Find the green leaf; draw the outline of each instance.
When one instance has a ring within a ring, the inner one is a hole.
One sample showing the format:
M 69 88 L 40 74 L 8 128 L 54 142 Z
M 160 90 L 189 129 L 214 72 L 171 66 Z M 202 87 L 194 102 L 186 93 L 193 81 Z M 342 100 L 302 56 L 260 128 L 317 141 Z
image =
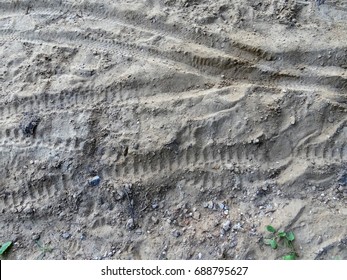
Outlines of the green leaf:
M 264 244 L 267 245 L 271 245 L 271 243 L 272 239 L 263 239 Z
M 290 241 L 294 241 L 295 237 L 294 233 L 291 231 L 292 232 L 288 232 L 286 236 L 286 238 Z
M 269 225 L 267 226 L 266 227 L 267 231 L 274 233 L 276 232 L 275 228 L 270 225 Z
M 279 233 L 278 231 L 278 236 L 281 237 L 286 237 L 287 233 L 282 231 L 280 231 Z
M 284 255 L 283 258 L 285 260 L 295 260 L 296 258 L 296 257 L 295 253 L 290 253 L 292 254 Z
M 272 249 L 277 249 L 278 244 L 277 244 L 276 240 L 272 239 L 271 238 L 270 245 Z
M 1 246 L 0 251 L 0 255 L 1 255 L 12 245 L 12 241 L 9 241 L 5 243 Z

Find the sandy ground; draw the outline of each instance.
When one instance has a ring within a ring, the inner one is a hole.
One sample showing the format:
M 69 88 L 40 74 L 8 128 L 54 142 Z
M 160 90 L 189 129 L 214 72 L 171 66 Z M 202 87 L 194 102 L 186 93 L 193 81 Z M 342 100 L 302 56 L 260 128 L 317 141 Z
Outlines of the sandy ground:
M 331 0 L 319 5 L 315 1 L 273 0 L 122 0 L 112 1 L 0 0 L 0 243 L 11 240 L 14 244 L 2 258 L 9 259 L 279 259 L 286 251 L 285 247 L 274 250 L 264 244 L 265 226 L 270 224 L 277 228 L 295 232 L 294 247 L 300 259 L 347 259 L 347 1 Z

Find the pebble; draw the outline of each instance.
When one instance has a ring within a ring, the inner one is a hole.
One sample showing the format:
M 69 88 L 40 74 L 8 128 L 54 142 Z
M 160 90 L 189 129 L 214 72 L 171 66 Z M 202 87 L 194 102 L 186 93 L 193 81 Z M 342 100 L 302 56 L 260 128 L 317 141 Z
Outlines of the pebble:
M 342 175 L 344 176 L 340 176 L 342 177 L 338 180 L 339 184 L 343 186 L 347 186 L 347 174 Z
M 35 234 L 35 232 L 32 236 L 32 240 L 35 241 L 39 240 L 40 239 L 40 235 L 39 234 Z
M 231 221 L 229 220 L 225 222 L 224 222 L 222 226 L 222 228 L 226 233 L 229 229 L 230 231 L 231 225 Z
M 125 197 L 125 193 L 121 190 L 117 190 L 117 195 L 118 193 L 117 200 L 120 200 L 124 198 Z
M 67 232 L 66 232 L 62 234 L 62 236 L 65 240 L 66 239 L 70 238 L 71 234 Z
M 159 223 L 159 219 L 156 217 L 152 216 L 151 219 L 154 224 L 158 224 Z
M 95 186 L 99 185 L 99 184 L 101 180 L 102 179 L 98 176 L 96 176 L 92 178 L 89 182 L 89 183 L 91 186 Z
M 31 114 L 25 114 L 23 117 L 22 122 L 21 120 L 20 128 L 25 136 L 28 136 L 26 137 L 33 135 L 40 121 L 40 118 Z
M 179 238 L 177 237 L 181 236 L 181 232 L 177 230 L 174 230 L 172 233 L 174 237 Z
M 214 208 L 214 204 L 213 201 L 209 201 L 209 202 L 204 203 L 204 208 L 214 209 L 212 208 Z
M 238 230 L 242 229 L 242 225 L 239 223 L 238 223 L 233 226 L 233 230 Z
M 202 259 L 202 253 L 198 253 L 198 259 Z
M 219 203 L 218 205 L 221 210 L 224 210 L 226 206 L 225 205 L 224 203 Z
M 194 212 L 193 214 L 193 218 L 197 220 L 200 219 L 201 215 L 199 212 Z
M 133 147 L 134 147 L 134 148 L 136 151 L 139 147 L 139 143 L 135 143 Z
M 295 116 L 291 116 L 290 118 L 290 122 L 293 126 L 295 124 L 296 120 L 295 121 Z
M 322 236 L 319 236 L 317 242 L 318 245 L 322 243 L 323 239 Z
M 156 209 L 159 208 L 159 204 L 157 203 L 153 203 L 152 205 L 152 209 Z
M 134 219 L 130 218 L 130 220 L 129 218 L 126 224 L 126 228 L 129 230 L 133 230 L 135 227 Z

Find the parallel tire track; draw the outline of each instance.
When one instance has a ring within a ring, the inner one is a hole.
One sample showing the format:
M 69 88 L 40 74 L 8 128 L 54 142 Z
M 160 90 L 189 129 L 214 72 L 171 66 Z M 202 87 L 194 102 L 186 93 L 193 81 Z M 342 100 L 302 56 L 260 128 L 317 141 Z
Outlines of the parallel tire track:
M 260 49 L 250 47 L 237 42 L 229 42 L 225 48 L 220 47 L 224 38 L 215 34 L 208 39 L 202 39 L 202 36 L 182 31 L 162 22 L 159 33 L 154 24 L 147 23 L 142 14 L 129 11 L 124 11 L 102 4 L 92 4 L 86 1 L 82 4 L 72 4 L 65 1 L 54 1 L 38 0 L 28 1 L 0 2 L 0 11 L 48 12 L 59 14 L 80 12 L 88 15 L 87 18 L 117 20 L 114 25 L 118 31 L 135 31 L 137 35 L 160 36 L 161 45 L 139 43 L 122 38 L 118 38 L 110 31 L 95 29 L 75 31 L 70 29 L 66 31 L 16 31 L 4 28 L 0 30 L 0 36 L 3 41 L 17 41 L 35 44 L 48 44 L 78 48 L 103 50 L 120 55 L 132 55 L 141 60 L 154 60 L 153 64 L 163 65 L 162 60 L 169 60 L 168 65 L 184 69 L 185 72 L 209 77 L 212 81 L 223 72 L 235 81 L 248 81 L 257 85 L 300 84 L 300 79 L 305 79 L 306 86 L 311 84 L 326 86 L 333 84 L 335 88 L 347 88 L 347 78 L 336 76 L 305 75 L 290 71 L 279 73 L 271 68 L 263 69 L 261 60 L 270 60 L 273 54 Z M 205 187 L 210 183 L 222 185 L 231 180 L 232 176 L 237 176 L 238 185 L 242 186 L 250 178 L 255 181 L 267 180 L 269 175 L 267 170 L 282 168 L 270 157 L 271 148 L 252 144 L 239 144 L 232 145 L 219 144 L 215 145 L 200 145 L 194 144 L 185 148 L 174 149 L 159 147 L 158 150 L 131 152 L 108 166 L 102 166 L 101 177 L 106 180 L 113 180 L 119 183 L 138 182 L 148 184 L 191 172 L 206 174 L 195 182 L 196 186 Z M 107 104 L 104 108 L 133 106 L 143 97 L 138 91 L 148 83 L 140 80 L 135 83 L 131 81 L 120 81 L 108 86 L 77 88 L 70 90 L 27 97 L 20 97 L 9 103 L 0 104 L 0 119 L 8 119 L 20 115 L 24 112 L 40 112 L 40 114 L 49 114 L 53 111 L 62 114 L 67 110 L 80 111 L 93 111 L 96 105 Z M 0 155 L 7 160 L 4 167 L 18 166 L 18 162 L 25 162 L 36 150 L 66 152 L 73 151 L 77 154 L 83 152 L 83 138 L 75 138 L 44 140 L 44 131 L 39 131 L 35 138 L 24 138 L 18 127 L 9 126 L 1 132 Z M 47 180 L 34 182 L 11 190 L 5 188 L 0 192 L 2 211 L 17 211 L 18 207 L 29 205 L 48 205 L 65 191 L 65 179 L 60 175 L 50 175 Z M 333 144 L 326 143 L 314 144 L 306 143 L 294 150 L 293 155 L 315 163 L 339 163 L 347 161 L 347 143 Z M 192 132 L 194 128 L 211 126 L 208 121 L 190 126 Z M 195 43 L 180 46 L 181 42 L 187 38 Z M 106 147 L 106 153 L 112 153 L 112 147 Z M 102 220 L 93 227 L 98 227 L 106 222 Z M 142 28 L 136 28 L 135 23 L 141 22 Z M 197 42 L 203 43 L 203 47 L 198 47 Z M 214 47 L 210 47 L 211 42 L 215 43 Z M 194 139 L 191 132 L 189 138 Z

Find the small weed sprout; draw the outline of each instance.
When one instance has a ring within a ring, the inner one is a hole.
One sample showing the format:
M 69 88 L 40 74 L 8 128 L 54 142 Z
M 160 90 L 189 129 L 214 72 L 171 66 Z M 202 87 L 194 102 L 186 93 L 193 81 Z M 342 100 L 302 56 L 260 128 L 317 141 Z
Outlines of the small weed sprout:
M 295 239 L 295 234 L 291 231 L 287 232 L 283 231 L 277 231 L 273 226 L 269 225 L 265 227 L 267 228 L 266 229 L 270 234 L 269 238 L 265 238 L 264 240 L 264 244 L 271 246 L 272 249 L 277 249 L 280 243 L 289 249 L 291 250 L 282 257 L 285 260 L 294 260 L 299 256 L 295 250 L 293 243 Z
M 44 245 L 42 245 L 39 241 L 35 241 L 36 244 L 39 248 L 41 252 L 39 256 L 38 255 L 38 259 L 43 259 L 46 255 L 47 253 L 51 253 L 53 250 L 54 249 L 48 246 Z

